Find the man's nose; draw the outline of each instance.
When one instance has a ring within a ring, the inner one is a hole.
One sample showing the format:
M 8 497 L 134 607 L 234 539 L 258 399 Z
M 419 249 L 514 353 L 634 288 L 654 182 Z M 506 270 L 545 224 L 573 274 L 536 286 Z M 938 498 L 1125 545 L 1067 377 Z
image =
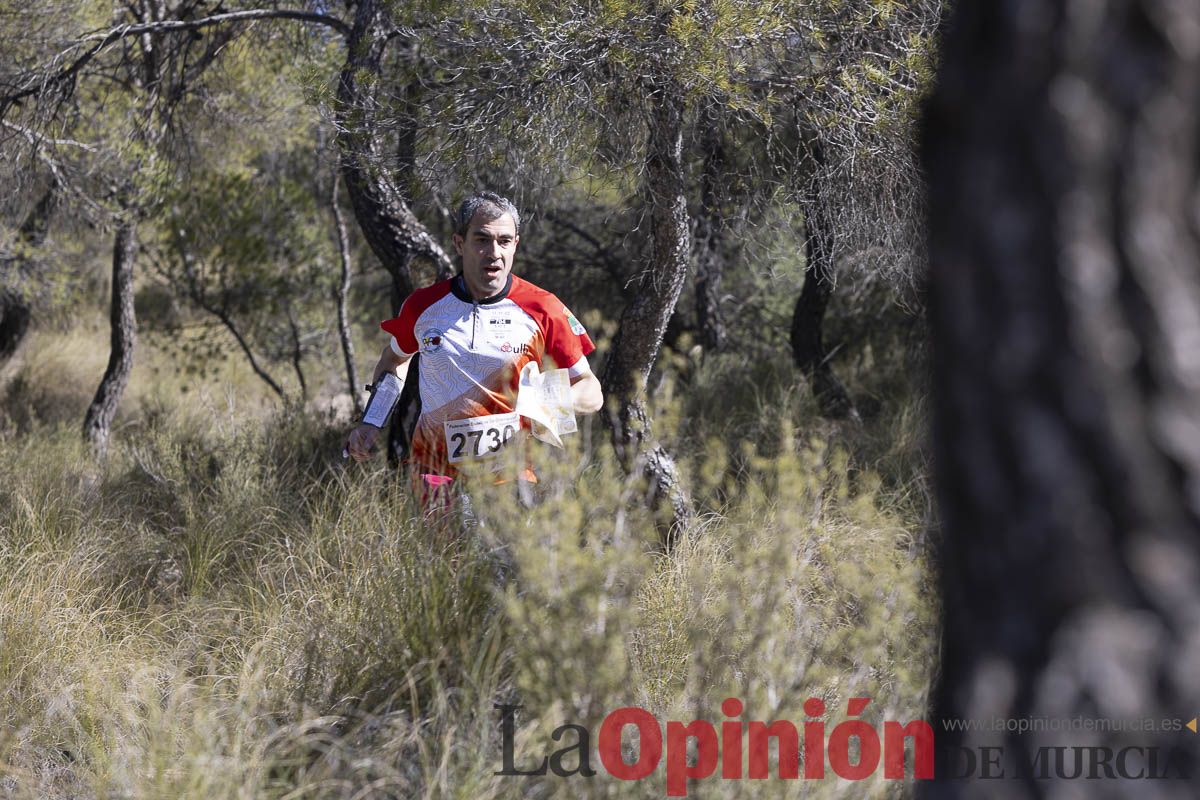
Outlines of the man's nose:
M 485 254 L 490 257 L 495 257 L 500 255 L 501 251 L 499 244 L 496 240 L 490 240 L 485 246 Z

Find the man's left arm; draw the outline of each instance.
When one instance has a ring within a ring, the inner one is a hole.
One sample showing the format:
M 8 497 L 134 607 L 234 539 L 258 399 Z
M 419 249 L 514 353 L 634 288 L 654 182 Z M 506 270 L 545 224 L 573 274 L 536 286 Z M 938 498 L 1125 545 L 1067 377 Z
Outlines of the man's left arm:
M 601 383 L 588 364 L 587 356 L 595 350 L 594 344 L 577 318 L 553 295 L 549 295 L 550 302 L 542 309 L 546 312 L 543 325 L 547 348 L 546 353 L 554 363 L 567 366 L 573 410 L 577 414 L 591 414 L 601 410 L 604 401 Z
M 603 396 L 601 384 L 597 377 L 590 370 L 571 378 L 571 395 L 574 410 L 576 414 L 590 414 L 599 411 L 603 405 Z

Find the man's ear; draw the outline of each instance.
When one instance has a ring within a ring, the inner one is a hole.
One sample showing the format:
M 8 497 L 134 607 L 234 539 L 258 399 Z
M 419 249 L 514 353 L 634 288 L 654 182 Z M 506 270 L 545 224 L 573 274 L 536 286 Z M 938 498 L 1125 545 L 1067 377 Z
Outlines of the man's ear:
M 453 234 L 453 241 L 456 252 L 459 257 L 463 256 L 463 246 L 465 242 L 464 238 L 457 234 Z

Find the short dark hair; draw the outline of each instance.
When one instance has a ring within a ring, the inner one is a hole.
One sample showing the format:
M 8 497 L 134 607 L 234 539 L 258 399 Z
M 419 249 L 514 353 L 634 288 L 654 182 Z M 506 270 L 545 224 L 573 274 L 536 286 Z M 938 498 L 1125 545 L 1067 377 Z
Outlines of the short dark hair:
M 506 214 L 512 217 L 515 226 L 516 234 L 520 234 L 520 216 L 514 204 L 505 197 L 490 191 L 483 191 L 472 195 L 462 202 L 457 210 L 455 233 L 460 236 L 466 236 L 471 219 L 480 211 L 484 211 L 490 221 Z

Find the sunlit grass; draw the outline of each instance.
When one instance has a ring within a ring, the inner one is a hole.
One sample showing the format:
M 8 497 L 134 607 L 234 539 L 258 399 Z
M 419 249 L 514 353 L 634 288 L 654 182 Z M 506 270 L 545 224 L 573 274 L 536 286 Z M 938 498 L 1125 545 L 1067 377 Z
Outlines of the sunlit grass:
M 883 427 L 893 444 L 815 424 L 801 392 L 780 375 L 765 375 L 748 389 L 734 364 L 713 363 L 692 378 L 693 391 L 659 407 L 657 431 L 677 449 L 701 513 L 667 553 L 641 488 L 618 473 L 598 423 L 562 452 L 541 452 L 542 504 L 525 510 L 510 487 L 480 482 L 474 500 L 483 524 L 464 536 L 432 529 L 420 519 L 404 479 L 389 473 L 381 458 L 366 466 L 340 462 L 340 428 L 317 412 L 282 413 L 212 383 L 181 395 L 151 348 L 133 383 L 107 462 L 96 464 L 78 438 L 78 423 L 89 394 L 59 377 L 102 368 L 87 337 L 42 335 L 27 349 L 0 391 L 6 418 L 0 449 L 0 796 L 19 798 L 663 797 L 662 772 L 638 784 L 609 778 L 502 777 L 495 703 L 520 703 L 516 744 L 520 760 L 535 760 L 557 748 L 551 732 L 567 721 L 596 731 L 605 714 L 626 704 L 644 707 L 661 719 L 720 719 L 721 700 L 742 698 L 749 718 L 802 720 L 805 698 L 824 697 L 834 724 L 851 696 L 872 697 L 868 720 L 912 720 L 925 715 L 935 616 L 923 546 L 923 476 L 904 471 L 918 461 L 915 411 L 905 410 Z M 853 797 L 904 795 L 906 784 L 718 780 L 697 783 L 694 796 Z M 705 386 L 731 386 L 723 398 L 698 397 Z M 20 419 L 20 404 L 33 402 L 39 410 Z

